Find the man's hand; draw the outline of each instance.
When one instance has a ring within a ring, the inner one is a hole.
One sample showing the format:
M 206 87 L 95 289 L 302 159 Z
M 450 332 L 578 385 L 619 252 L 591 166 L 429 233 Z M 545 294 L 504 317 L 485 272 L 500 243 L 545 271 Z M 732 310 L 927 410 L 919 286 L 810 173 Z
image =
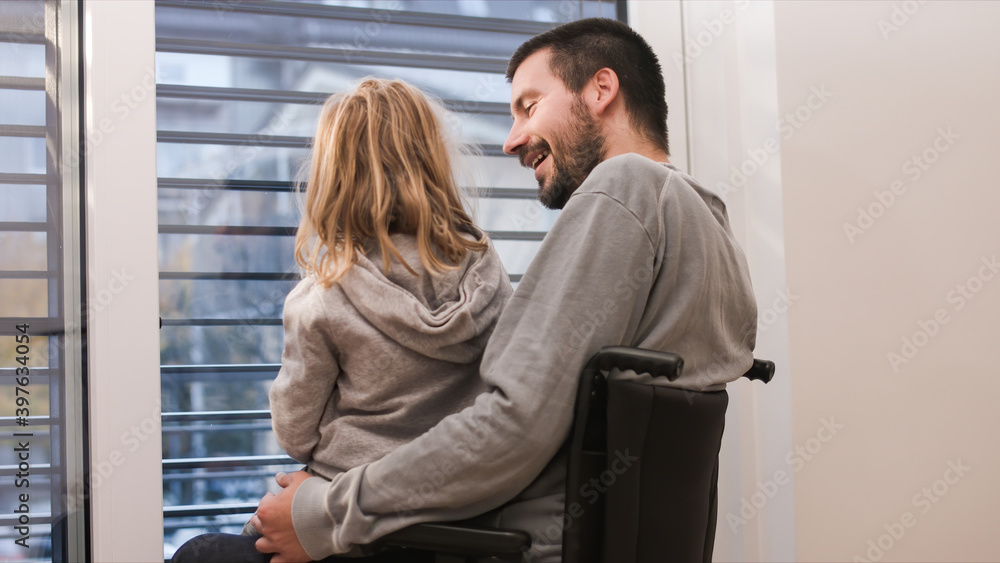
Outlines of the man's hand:
M 262 553 L 274 553 L 270 563 L 295 563 L 311 561 L 299 541 L 294 531 L 291 512 L 292 502 L 296 491 L 302 482 L 311 477 L 308 473 L 301 471 L 288 474 L 280 473 L 275 477 L 276 483 L 284 489 L 277 495 L 268 492 L 262 499 L 256 513 L 251 519 L 253 525 L 262 537 L 256 541 L 255 548 Z

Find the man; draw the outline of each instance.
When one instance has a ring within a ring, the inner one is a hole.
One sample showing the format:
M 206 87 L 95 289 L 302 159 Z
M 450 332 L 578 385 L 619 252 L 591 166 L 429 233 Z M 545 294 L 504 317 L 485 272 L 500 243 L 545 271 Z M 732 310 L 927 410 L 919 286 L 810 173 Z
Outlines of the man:
M 621 22 L 591 18 L 564 25 L 528 40 L 512 57 L 506 76 L 512 85 L 511 109 L 514 122 L 503 150 L 534 170 L 542 203 L 563 210 L 509 302 L 484 353 L 481 376 L 493 391 L 480 395 L 473 406 L 447 418 L 424 435 L 374 463 L 352 469 L 329 482 L 300 473 L 279 476 L 282 493 L 264 498 L 252 523 L 263 535 L 255 547 L 265 553 L 275 553 L 273 563 L 314 559 L 348 551 L 398 529 L 422 521 L 463 519 L 485 513 L 481 521 L 531 532 L 533 544 L 526 561 L 560 561 L 565 460 L 556 454 L 569 432 L 578 374 L 587 359 L 604 345 L 627 345 L 676 352 L 685 359 L 685 373 L 672 385 L 694 390 L 715 390 L 736 379 L 751 365 L 757 313 L 744 256 L 732 237 L 723 202 L 669 165 L 663 79 L 657 59 L 644 40 Z

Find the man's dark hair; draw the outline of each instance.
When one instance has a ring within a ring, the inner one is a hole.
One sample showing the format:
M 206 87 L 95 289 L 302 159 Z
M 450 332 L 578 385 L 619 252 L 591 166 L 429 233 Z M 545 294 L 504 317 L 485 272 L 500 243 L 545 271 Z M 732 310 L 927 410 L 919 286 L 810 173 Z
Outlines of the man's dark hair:
M 589 18 L 571 22 L 542 33 L 523 43 L 511 57 L 506 73 L 507 82 L 512 81 L 515 72 L 525 59 L 537 52 L 546 49 L 551 49 L 550 70 L 560 78 L 571 92 L 578 94 L 598 70 L 607 67 L 616 73 L 627 110 L 634 128 L 645 135 L 649 140 L 669 153 L 667 123 L 668 108 L 665 99 L 665 87 L 660 64 L 652 49 L 644 39 L 623 22 L 605 18 Z

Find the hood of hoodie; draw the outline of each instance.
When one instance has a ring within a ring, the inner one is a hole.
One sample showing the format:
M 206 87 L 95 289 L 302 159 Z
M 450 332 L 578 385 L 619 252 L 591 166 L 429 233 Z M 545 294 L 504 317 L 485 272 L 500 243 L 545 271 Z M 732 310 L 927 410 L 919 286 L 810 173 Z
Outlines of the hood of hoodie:
M 512 292 L 509 279 L 492 245 L 484 252 L 468 252 L 456 270 L 448 270 L 432 276 L 421 263 L 415 236 L 395 234 L 390 237 L 406 262 L 418 275 L 412 274 L 393 256 L 388 274 L 383 269 L 383 259 L 376 246 L 369 246 L 339 282 L 344 294 L 360 315 L 388 337 L 409 349 L 434 359 L 463 363 L 474 361 L 480 356 L 495 323 Z

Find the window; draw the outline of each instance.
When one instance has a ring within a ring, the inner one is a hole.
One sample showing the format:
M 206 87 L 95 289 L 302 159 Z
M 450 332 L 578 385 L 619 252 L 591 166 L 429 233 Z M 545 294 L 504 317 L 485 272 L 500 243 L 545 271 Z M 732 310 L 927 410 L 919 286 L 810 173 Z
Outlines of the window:
M 81 333 L 81 305 L 79 175 L 77 155 L 77 60 L 75 52 L 76 6 L 55 1 L 30 0 L 0 3 L 0 242 L 0 480 L 0 560 L 83 560 L 86 556 L 85 541 L 86 490 L 81 484 L 85 458 L 83 451 Z
M 267 391 L 278 369 L 282 348 L 281 312 L 285 296 L 298 280 L 292 247 L 298 219 L 294 188 L 304 164 L 320 107 L 328 96 L 369 75 L 403 78 L 444 101 L 455 113 L 455 125 L 466 140 L 480 144 L 484 155 L 464 164 L 476 172 L 474 212 L 479 224 L 489 230 L 513 282 L 519 280 L 557 214 L 539 207 L 532 175 L 500 151 L 509 129 L 509 88 L 503 76 L 510 53 L 524 40 L 559 23 L 581 17 L 618 15 L 618 4 L 605 1 L 479 1 L 205 2 L 158 0 L 156 9 L 157 149 L 162 364 L 165 555 L 191 536 L 208 531 L 238 532 L 277 471 L 296 468 L 275 443 L 270 430 Z

